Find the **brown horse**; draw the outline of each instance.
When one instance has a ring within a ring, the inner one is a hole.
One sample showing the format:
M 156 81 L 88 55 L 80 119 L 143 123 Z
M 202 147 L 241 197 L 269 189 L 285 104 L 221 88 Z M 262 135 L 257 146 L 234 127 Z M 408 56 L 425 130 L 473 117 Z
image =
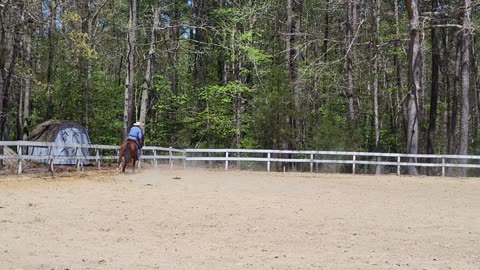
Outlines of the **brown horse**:
M 124 174 L 125 170 L 125 169 L 131 159 L 133 162 L 133 173 L 135 173 L 135 165 L 139 158 L 137 152 L 138 148 L 136 142 L 132 140 L 131 140 L 126 139 L 120 146 L 118 161 L 118 169 L 121 169 Z M 142 142 L 140 142 L 143 146 L 143 139 L 142 137 Z

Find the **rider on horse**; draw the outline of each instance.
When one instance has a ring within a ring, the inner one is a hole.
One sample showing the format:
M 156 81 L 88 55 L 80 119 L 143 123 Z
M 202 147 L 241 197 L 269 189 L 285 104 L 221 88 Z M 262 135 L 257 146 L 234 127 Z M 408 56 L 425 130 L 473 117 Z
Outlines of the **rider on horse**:
M 136 121 L 138 122 L 135 122 L 129 132 L 127 140 L 131 140 L 135 142 L 137 144 L 138 154 L 138 158 L 141 154 L 141 151 L 143 139 L 143 133 L 141 128 L 143 125 L 143 123 Z

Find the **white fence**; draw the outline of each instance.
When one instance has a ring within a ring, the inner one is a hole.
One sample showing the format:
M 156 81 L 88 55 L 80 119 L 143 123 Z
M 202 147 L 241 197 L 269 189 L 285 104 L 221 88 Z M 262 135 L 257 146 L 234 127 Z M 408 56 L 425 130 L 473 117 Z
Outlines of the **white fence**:
M 49 171 L 53 172 L 54 166 L 54 160 L 74 160 L 78 170 L 83 166 L 82 164 L 86 162 L 94 164 L 99 168 L 101 168 L 102 161 L 113 161 L 118 159 L 118 154 L 119 146 L 87 144 L 69 144 L 45 142 L 15 141 L 0 141 L 0 160 L 4 161 L 9 160 L 17 163 L 17 173 L 22 174 L 25 161 L 31 161 L 44 162 L 48 163 Z M 143 147 L 141 160 L 147 160 L 156 167 L 161 160 L 167 160 L 172 167 L 174 160 L 180 160 L 185 161 L 185 151 L 172 148 L 147 146 Z M 89 156 L 78 155 L 80 156 L 70 156 L 54 155 L 52 150 L 55 148 L 68 148 L 73 149 L 76 154 L 87 148 Z M 28 147 L 43 147 L 48 149 L 48 155 L 28 155 Z M 14 150 L 14 152 L 6 153 L 9 149 Z
M 330 164 L 349 166 L 353 175 L 358 171 L 360 166 L 378 166 L 395 168 L 397 174 L 401 175 L 401 169 L 410 166 L 437 168 L 441 168 L 441 175 L 445 176 L 447 168 L 473 168 L 480 169 L 480 156 L 470 155 L 432 155 L 422 154 L 414 155 L 390 153 L 353 152 L 331 151 L 308 151 L 274 150 L 230 149 L 180 149 L 149 146 L 144 146 L 142 152 L 141 161 L 148 162 L 156 167 L 159 163 L 168 161 L 171 167 L 177 162 L 181 162 L 184 167 L 195 162 L 221 162 L 227 171 L 233 162 L 263 163 L 267 171 L 271 171 L 273 164 L 306 164 L 310 171 L 314 171 L 315 165 Z M 18 141 L 0 141 L 0 161 L 9 160 L 17 165 L 17 173 L 22 174 L 25 161 L 47 161 L 50 171 L 53 171 L 53 160 L 63 159 L 74 160 L 78 170 L 82 165 L 86 160 L 100 168 L 102 161 L 113 161 L 117 159 L 119 146 L 86 144 L 67 144 L 40 142 Z M 73 156 L 69 157 L 53 155 L 51 150 L 56 147 L 71 148 L 77 152 L 83 149 L 88 149 L 89 156 Z M 44 147 L 49 149 L 47 156 L 26 155 L 28 147 Z M 16 152 L 7 154 L 5 146 Z
M 313 172 L 315 164 L 344 164 L 351 165 L 351 172 L 355 174 L 359 165 L 382 166 L 388 166 L 396 168 L 397 175 L 401 175 L 401 168 L 410 166 L 421 167 L 441 168 L 441 175 L 445 176 L 446 172 L 446 168 L 480 168 L 480 156 L 468 155 L 436 155 L 420 154 L 414 155 L 393 153 L 353 152 L 331 151 L 303 151 L 281 150 L 262 150 L 240 149 L 186 149 L 186 161 L 211 161 L 224 162 L 225 170 L 229 169 L 229 163 L 234 161 L 241 162 L 261 162 L 266 164 L 266 170 L 270 172 L 272 163 L 302 163 L 309 164 L 310 171 Z

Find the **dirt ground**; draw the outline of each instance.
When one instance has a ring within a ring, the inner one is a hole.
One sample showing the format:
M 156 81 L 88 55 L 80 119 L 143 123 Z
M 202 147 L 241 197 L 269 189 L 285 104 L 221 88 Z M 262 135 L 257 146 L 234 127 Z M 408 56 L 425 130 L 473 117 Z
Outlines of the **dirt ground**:
M 480 269 L 480 178 L 440 178 L 293 173 L 271 173 L 229 171 L 167 170 L 147 170 L 137 174 L 119 175 L 113 172 L 85 172 L 52 178 L 0 177 L 0 269 L 241 269 Z

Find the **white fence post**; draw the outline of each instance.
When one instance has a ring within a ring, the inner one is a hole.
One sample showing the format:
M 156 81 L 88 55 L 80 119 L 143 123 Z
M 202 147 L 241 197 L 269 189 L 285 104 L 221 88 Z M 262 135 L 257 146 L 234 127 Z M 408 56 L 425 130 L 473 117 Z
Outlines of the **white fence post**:
M 52 174 L 54 170 L 53 163 L 53 146 L 50 146 L 49 149 L 49 170 Z
M 158 165 L 157 160 L 157 150 L 155 149 L 153 150 L 154 156 L 154 166 L 156 169 Z
M 445 159 L 443 156 L 442 161 L 442 177 L 445 177 Z
M 142 165 L 143 153 L 143 148 L 141 148 L 140 151 L 140 156 L 138 158 L 138 168 L 139 170 L 142 169 Z
M 80 159 L 78 155 L 78 151 L 79 149 L 77 146 L 75 152 L 76 157 L 76 161 L 77 171 L 80 171 Z
M 186 165 L 187 153 L 185 150 L 183 153 L 183 165 L 184 169 L 186 169 Z
M 23 166 L 22 162 L 23 158 L 22 151 L 22 147 L 21 145 L 17 145 L 18 162 L 18 169 L 17 167 L 18 171 L 17 172 L 18 174 L 22 174 Z
M 101 168 L 100 153 L 99 154 L 100 150 L 97 148 L 95 148 L 96 153 L 96 157 L 97 169 L 100 169 Z
M 313 163 L 314 155 L 312 152 L 310 155 L 310 171 L 312 174 L 313 170 Z
M 270 162 L 271 154 L 269 151 L 267 154 L 267 171 L 270 172 L 271 160 Z
M 225 159 L 226 157 L 225 162 L 225 170 L 228 170 L 229 162 L 228 157 L 229 159 L 229 152 L 227 151 L 226 150 Z
M 172 152 L 172 148 L 170 145 L 169 150 L 169 157 L 170 169 L 174 168 L 173 167 Z
M 352 174 L 355 175 L 356 165 L 355 160 L 356 162 L 356 155 L 353 155 L 353 159 L 352 170 Z
M 400 161 L 401 163 L 401 157 L 400 154 L 397 158 L 397 165 L 398 163 L 397 168 L 397 175 L 400 176 L 401 174 Z

